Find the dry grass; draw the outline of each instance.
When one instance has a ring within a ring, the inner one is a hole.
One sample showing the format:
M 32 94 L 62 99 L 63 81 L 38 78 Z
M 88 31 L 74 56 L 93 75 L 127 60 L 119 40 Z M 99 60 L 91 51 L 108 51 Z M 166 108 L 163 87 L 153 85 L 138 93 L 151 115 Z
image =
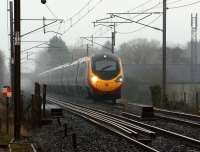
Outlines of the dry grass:
M 33 152 L 33 150 L 31 146 L 31 144 L 10 144 L 10 149 L 14 152 Z
M 10 141 L 12 138 L 10 136 L 6 135 L 0 135 L 0 145 L 8 145 Z

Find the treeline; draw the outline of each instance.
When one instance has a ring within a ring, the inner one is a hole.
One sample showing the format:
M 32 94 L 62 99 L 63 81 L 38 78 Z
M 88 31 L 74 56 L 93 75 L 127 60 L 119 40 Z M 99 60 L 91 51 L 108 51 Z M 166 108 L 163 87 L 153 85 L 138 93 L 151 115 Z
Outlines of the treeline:
M 162 62 L 162 47 L 160 43 L 160 42 L 154 40 L 140 39 L 135 39 L 120 45 L 118 52 L 122 59 L 124 64 L 161 64 Z M 184 47 L 177 46 L 167 47 L 167 63 L 170 64 L 188 64 L 190 61 L 188 51 L 189 53 L 189 46 L 187 45 Z
M 162 47 L 160 43 L 160 42 L 154 40 L 140 39 L 135 39 L 121 44 L 115 51 L 121 58 L 124 64 L 161 64 L 162 62 Z M 87 50 L 86 51 L 86 46 L 67 46 L 65 42 L 60 38 L 56 37 L 54 37 L 50 39 L 49 44 L 49 48 L 45 50 L 44 50 L 39 54 L 36 63 L 37 61 L 37 71 L 39 71 L 40 72 L 65 63 L 69 63 L 75 60 L 84 56 L 86 56 Z M 183 47 L 179 46 L 177 46 L 167 47 L 167 63 L 170 64 L 189 64 L 190 62 L 190 45 L 189 43 Z M 110 53 L 111 51 L 111 44 L 108 40 L 104 45 L 104 46 L 99 48 L 95 47 L 91 48 L 90 46 L 89 48 L 89 54 L 92 54 L 104 52 Z
M 5 63 L 5 59 L 3 55 L 3 53 L 0 49 L 0 87 L 2 87 L 4 85 L 5 75 L 7 71 L 6 70 Z

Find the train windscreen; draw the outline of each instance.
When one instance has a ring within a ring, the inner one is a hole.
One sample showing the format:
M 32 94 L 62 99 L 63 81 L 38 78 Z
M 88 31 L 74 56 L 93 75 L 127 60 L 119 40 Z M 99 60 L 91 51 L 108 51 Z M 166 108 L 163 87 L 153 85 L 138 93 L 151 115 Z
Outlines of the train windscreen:
M 112 57 L 105 55 L 97 57 L 95 57 L 93 59 L 93 72 L 99 77 L 104 80 L 109 80 L 115 77 L 119 72 L 119 63 L 117 58 L 116 57 Z

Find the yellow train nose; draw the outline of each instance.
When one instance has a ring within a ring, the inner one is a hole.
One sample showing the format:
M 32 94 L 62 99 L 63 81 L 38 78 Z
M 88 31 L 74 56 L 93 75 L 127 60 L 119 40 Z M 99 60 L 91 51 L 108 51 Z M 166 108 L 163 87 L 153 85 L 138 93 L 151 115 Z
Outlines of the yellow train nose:
M 120 84 L 115 82 L 116 81 L 111 80 L 107 81 L 102 80 L 98 80 L 96 83 L 95 87 L 97 88 L 95 89 L 99 89 L 97 90 L 108 92 L 113 91 L 120 87 L 121 86 L 121 82 Z

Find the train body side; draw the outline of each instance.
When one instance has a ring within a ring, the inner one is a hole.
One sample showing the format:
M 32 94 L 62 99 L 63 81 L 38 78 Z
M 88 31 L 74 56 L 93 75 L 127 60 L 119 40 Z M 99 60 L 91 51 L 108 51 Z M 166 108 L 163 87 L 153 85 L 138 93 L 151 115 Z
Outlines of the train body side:
M 93 62 L 92 57 L 85 57 L 76 61 L 71 64 L 67 64 L 54 68 L 42 73 L 39 75 L 39 79 L 40 83 L 44 83 L 48 85 L 48 91 L 51 92 L 62 94 L 69 95 L 81 96 L 94 98 L 111 99 L 117 99 L 121 97 L 121 93 L 122 81 L 117 81 L 123 78 L 123 70 L 121 62 L 119 58 L 116 58 L 117 62 L 119 62 L 119 70 L 117 74 L 112 78 L 108 80 L 104 80 L 100 78 L 97 73 L 95 73 L 93 66 Z M 96 80 L 93 79 L 98 79 Z

